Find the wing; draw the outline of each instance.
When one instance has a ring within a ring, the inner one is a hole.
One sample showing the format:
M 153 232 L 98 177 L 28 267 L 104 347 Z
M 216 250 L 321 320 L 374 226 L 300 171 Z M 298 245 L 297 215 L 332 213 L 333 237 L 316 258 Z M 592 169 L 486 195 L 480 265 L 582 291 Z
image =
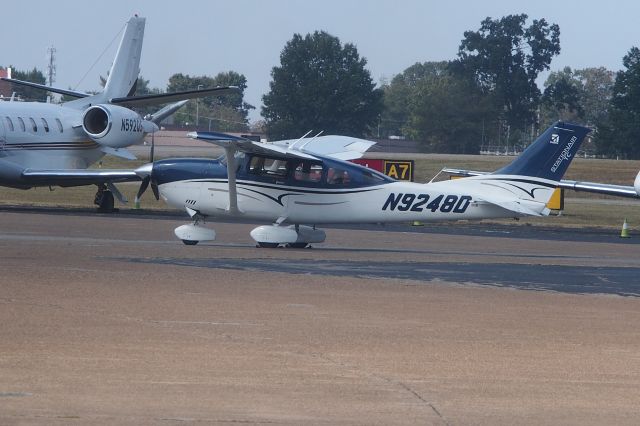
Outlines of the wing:
M 363 155 L 376 142 L 345 136 L 326 136 L 292 140 L 284 140 L 267 143 L 258 142 L 229 134 L 214 132 L 192 132 L 187 136 L 218 145 L 224 148 L 229 147 L 245 152 L 273 156 L 280 158 L 295 158 L 321 160 L 319 157 L 329 157 L 345 161 L 362 157 Z
M 266 143 L 258 142 L 228 134 L 215 132 L 193 132 L 188 134 L 189 137 L 211 143 L 227 149 L 256 154 L 272 156 L 278 158 L 298 158 L 305 159 L 320 160 L 318 157 L 295 150 L 273 143 Z
M 293 149 L 312 154 L 339 159 L 345 161 L 361 158 L 365 152 L 375 144 L 375 142 L 347 136 L 327 135 L 328 136 L 315 137 L 306 139 L 275 141 L 273 144 Z
M 122 105 L 127 107 L 160 104 L 210 96 L 219 96 L 238 92 L 239 88 L 235 86 L 227 86 L 225 87 L 219 87 L 203 89 L 197 89 L 185 91 L 169 93 L 144 95 L 124 97 L 112 98 L 108 102 L 112 104 Z
M 634 186 L 617 185 L 584 181 L 562 180 L 557 184 L 558 187 L 571 190 L 595 193 L 632 198 L 640 198 L 640 173 L 638 173 Z M 442 171 L 451 174 L 465 176 L 478 176 L 488 174 L 488 172 L 484 172 L 450 168 L 443 168 Z
M 53 169 L 49 170 L 41 169 L 25 169 L 22 173 L 22 177 L 24 181 L 35 186 L 57 186 L 66 187 L 90 185 L 94 184 L 128 182 L 141 181 L 142 179 L 136 174 L 134 170 L 102 169 Z

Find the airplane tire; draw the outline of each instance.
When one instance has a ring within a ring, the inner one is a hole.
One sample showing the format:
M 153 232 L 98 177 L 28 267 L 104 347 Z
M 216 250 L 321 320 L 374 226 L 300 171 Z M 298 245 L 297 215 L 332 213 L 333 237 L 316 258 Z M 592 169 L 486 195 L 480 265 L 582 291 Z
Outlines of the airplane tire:
M 279 245 L 279 243 L 257 242 L 259 248 L 277 248 Z
M 286 245 L 288 248 L 292 248 L 301 249 L 305 248 L 310 244 L 305 242 L 304 242 L 301 242 L 297 243 L 289 243 Z
M 103 212 L 114 212 L 114 199 L 113 194 L 109 191 L 103 191 L 101 195 L 98 200 L 98 211 Z
M 182 242 L 186 245 L 192 246 L 198 244 L 199 241 L 195 240 L 182 240 Z

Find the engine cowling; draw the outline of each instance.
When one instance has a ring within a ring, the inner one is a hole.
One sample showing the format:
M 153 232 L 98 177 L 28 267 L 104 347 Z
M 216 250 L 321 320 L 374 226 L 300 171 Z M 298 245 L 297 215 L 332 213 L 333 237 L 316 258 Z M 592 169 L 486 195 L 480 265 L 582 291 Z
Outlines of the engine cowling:
M 129 109 L 115 105 L 100 104 L 89 107 L 84 113 L 82 123 L 83 129 L 90 138 L 96 142 L 102 145 L 115 148 L 125 147 L 143 142 L 145 133 L 151 132 L 157 130 L 157 126 L 152 122 L 145 120 L 137 113 Z
M 640 195 L 640 172 L 639 172 L 635 179 L 634 184 L 634 188 L 639 197 Z

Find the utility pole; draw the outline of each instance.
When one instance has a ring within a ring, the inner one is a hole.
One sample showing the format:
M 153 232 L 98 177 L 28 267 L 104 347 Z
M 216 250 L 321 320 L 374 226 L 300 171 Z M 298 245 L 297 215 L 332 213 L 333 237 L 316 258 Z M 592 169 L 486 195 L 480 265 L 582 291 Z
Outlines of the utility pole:
M 47 49 L 48 59 L 47 73 L 48 81 L 48 86 L 52 86 L 56 76 L 55 54 L 56 50 L 55 47 L 52 46 Z

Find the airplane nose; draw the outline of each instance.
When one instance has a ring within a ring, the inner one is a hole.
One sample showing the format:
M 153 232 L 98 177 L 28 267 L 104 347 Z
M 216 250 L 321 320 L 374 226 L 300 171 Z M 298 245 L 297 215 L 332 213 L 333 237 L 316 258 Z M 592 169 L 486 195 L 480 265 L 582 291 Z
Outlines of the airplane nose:
M 139 177 L 143 179 L 146 177 L 150 176 L 153 170 L 153 163 L 147 163 L 134 170 L 134 171 Z

